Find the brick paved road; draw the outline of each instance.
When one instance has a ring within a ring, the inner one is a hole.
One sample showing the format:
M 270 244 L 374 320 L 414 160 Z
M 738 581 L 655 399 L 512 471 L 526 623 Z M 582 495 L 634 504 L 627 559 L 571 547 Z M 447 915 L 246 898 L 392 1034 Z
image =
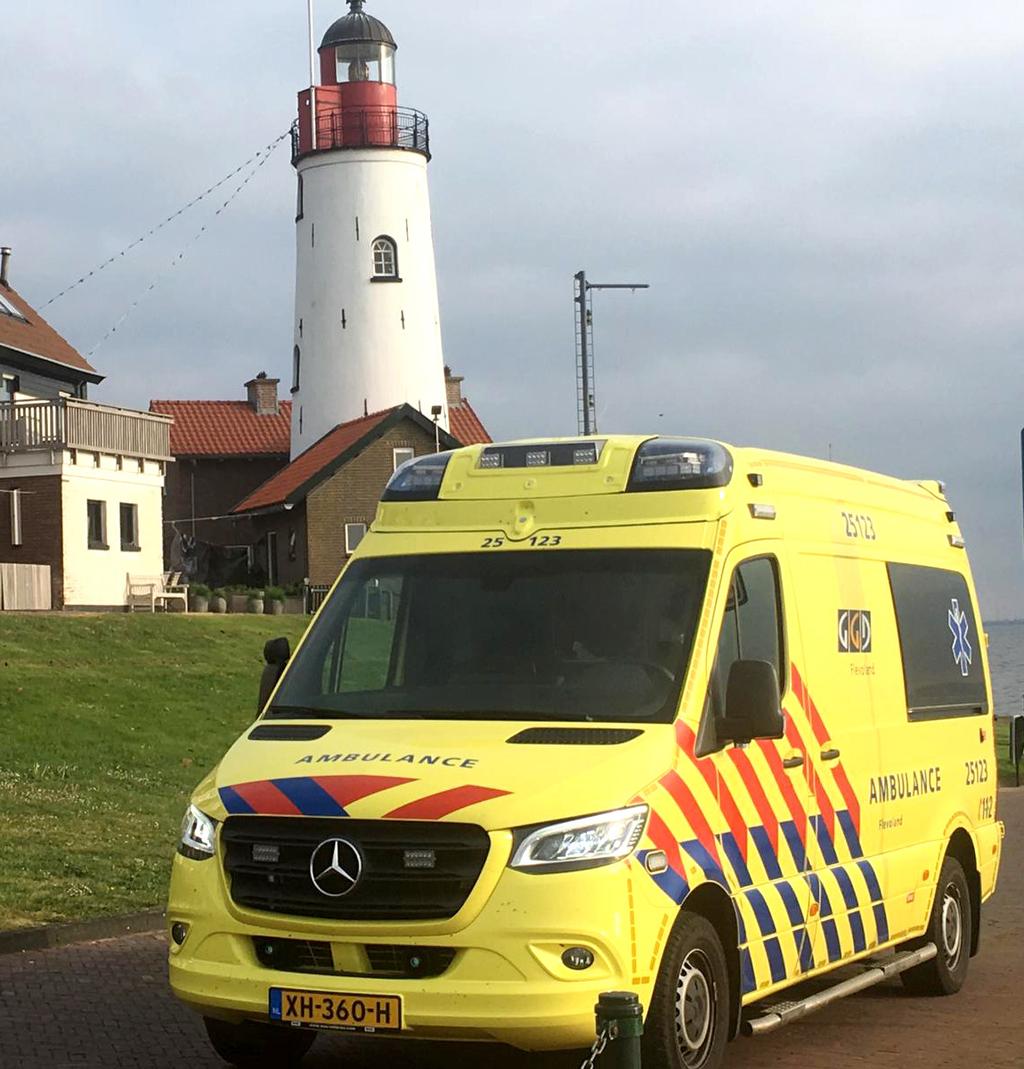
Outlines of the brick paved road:
M 860 1069 L 864 1067 L 1018 1069 L 1024 1065 L 1024 1032 L 1021 1028 L 1021 1000 L 1024 987 L 1024 871 L 1019 843 L 1024 829 L 1024 790 L 1000 792 L 1000 814 L 1009 827 L 999 893 L 986 907 L 981 955 L 973 960 L 967 987 L 951 999 L 915 999 L 904 996 L 898 980 L 839 1003 L 770 1036 L 737 1042 L 730 1047 L 729 1069 L 796 1066 Z M 178 1069 L 222 1066 L 208 1048 L 199 1020 L 176 1003 L 166 989 L 163 936 L 147 934 L 60 949 L 0 957 L 0 1069 L 61 1069 L 67 1067 Z M 453 1064 L 501 1069 L 563 1069 L 578 1065 L 578 1057 L 529 1056 L 488 1046 L 419 1044 L 332 1037 L 321 1037 L 304 1064 L 308 1069 L 439 1068 Z

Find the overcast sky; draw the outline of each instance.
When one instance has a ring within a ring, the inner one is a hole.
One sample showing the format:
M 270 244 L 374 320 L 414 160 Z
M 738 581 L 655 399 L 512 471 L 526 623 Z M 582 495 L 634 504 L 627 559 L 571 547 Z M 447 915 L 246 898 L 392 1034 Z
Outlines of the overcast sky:
M 575 432 L 571 275 L 583 267 L 594 280 L 647 280 L 650 291 L 595 295 L 598 407 L 601 430 L 695 433 L 835 458 L 902 476 L 943 478 L 965 530 L 986 617 L 1024 616 L 1019 435 L 1024 326 L 1023 96 L 1024 12 L 1018 0 L 886 2 L 551 0 L 513 4 L 367 0 L 396 36 L 400 101 L 429 113 L 432 131 L 431 188 L 446 355 L 494 437 Z M 287 129 L 308 74 L 303 0 L 178 0 L 173 4 L 38 0 L 5 8 L 0 41 L 2 159 L 0 163 L 0 242 L 15 246 L 10 280 L 35 306 L 120 249 Z M 292 344 L 294 175 L 283 143 L 221 217 L 210 218 L 225 196 L 209 199 L 44 313 L 84 353 L 90 352 L 155 278 L 162 280 L 90 359 L 108 377 L 95 398 L 144 408 L 152 397 L 241 397 L 243 381 L 261 368 L 287 378 Z M 317 36 L 347 8 L 343 0 L 317 0 Z

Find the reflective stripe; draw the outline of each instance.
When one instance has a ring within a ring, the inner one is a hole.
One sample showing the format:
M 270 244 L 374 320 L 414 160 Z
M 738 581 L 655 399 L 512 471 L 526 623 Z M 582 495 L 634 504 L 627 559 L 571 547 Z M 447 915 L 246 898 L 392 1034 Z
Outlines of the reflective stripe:
M 782 873 L 777 855 L 772 846 L 765 828 L 759 826 L 750 829 L 751 836 L 756 846 L 769 879 L 774 880 L 782 877 Z
M 346 810 L 322 787 L 310 777 L 297 777 L 271 781 L 294 804 L 300 813 L 309 816 L 347 816 Z
M 474 785 L 463 785 L 433 794 L 421 799 L 403 805 L 385 814 L 385 818 L 396 819 L 437 819 L 463 808 L 511 793 L 504 790 Z
M 251 805 L 243 799 L 233 787 L 223 787 L 219 789 L 219 793 L 222 803 L 229 814 L 244 814 L 253 813 L 254 811 Z
M 723 850 L 736 876 L 736 880 L 740 887 L 750 886 L 753 882 L 752 878 L 732 832 L 725 832 L 721 837 Z

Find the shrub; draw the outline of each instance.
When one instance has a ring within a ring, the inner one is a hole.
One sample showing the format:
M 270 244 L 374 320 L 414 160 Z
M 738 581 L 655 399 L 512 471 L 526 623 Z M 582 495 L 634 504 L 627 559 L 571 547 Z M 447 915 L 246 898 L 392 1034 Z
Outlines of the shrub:
M 268 587 L 265 591 L 265 599 L 269 601 L 284 601 L 286 595 L 284 589 L 280 587 Z
M 209 598 L 211 595 L 211 589 L 206 585 L 201 583 L 190 584 L 190 592 L 192 596 L 202 598 Z

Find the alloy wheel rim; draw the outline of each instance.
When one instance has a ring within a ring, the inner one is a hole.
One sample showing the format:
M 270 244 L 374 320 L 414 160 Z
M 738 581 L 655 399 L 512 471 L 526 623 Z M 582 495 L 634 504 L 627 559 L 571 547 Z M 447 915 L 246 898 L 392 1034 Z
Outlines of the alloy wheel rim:
M 941 935 L 945 960 L 948 967 L 953 970 L 958 963 L 962 952 L 963 940 L 963 917 L 959 889 L 951 883 L 944 888 L 941 911 Z
M 700 950 L 690 950 L 682 964 L 677 982 L 676 1001 L 676 1028 L 678 1045 L 683 1064 L 688 1069 L 698 1069 L 705 1064 L 713 1042 L 716 1009 L 715 1005 L 713 977 L 709 960 Z

